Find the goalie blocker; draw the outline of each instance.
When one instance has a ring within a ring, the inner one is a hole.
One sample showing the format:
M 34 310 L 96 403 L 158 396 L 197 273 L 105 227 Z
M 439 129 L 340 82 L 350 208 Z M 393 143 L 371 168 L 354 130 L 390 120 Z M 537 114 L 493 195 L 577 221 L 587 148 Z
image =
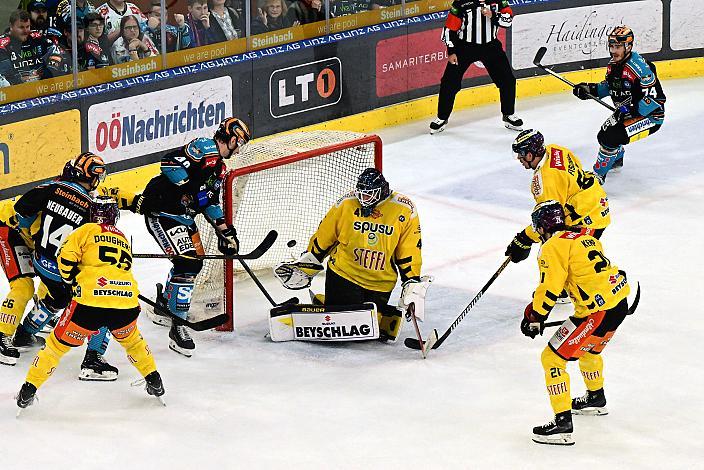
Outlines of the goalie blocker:
M 379 325 L 376 305 L 372 303 L 329 306 L 315 305 L 284 305 L 273 308 L 270 312 L 269 322 L 271 339 L 276 342 L 287 341 L 351 341 L 379 339 Z

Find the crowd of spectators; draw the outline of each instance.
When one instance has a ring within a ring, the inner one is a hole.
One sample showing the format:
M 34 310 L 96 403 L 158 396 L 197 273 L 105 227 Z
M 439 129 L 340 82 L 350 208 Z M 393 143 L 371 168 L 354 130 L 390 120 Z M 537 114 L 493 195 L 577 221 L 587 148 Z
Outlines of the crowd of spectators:
M 0 87 L 38 80 L 72 73 L 72 37 L 71 0 L 20 0 L 18 8 L 10 14 L 8 27 L 0 37 Z M 108 0 L 96 7 L 88 0 L 76 0 L 76 39 L 79 71 L 104 67 L 158 55 L 162 47 L 161 9 L 159 0 L 152 0 L 144 13 L 137 5 L 123 0 Z M 244 0 L 185 0 L 187 14 L 172 14 L 174 24 L 166 23 L 166 51 L 170 52 L 242 38 L 246 36 L 247 11 Z M 251 34 L 260 34 L 326 19 L 325 0 L 252 0 Z M 398 4 L 401 0 L 330 0 L 330 16 L 341 16 Z

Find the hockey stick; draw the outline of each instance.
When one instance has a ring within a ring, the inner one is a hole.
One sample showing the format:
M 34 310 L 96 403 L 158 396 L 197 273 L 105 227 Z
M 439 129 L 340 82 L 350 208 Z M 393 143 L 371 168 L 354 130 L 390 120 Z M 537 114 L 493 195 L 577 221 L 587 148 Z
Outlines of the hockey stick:
M 162 308 L 157 303 L 146 297 L 140 294 L 139 293 L 138 298 L 152 307 L 162 315 L 175 319 L 181 322 L 186 326 L 196 331 L 202 331 L 212 329 L 225 323 L 229 320 L 229 316 L 225 312 L 214 317 L 196 322 L 190 322 L 175 315 L 169 311 Z
M 432 345 L 432 349 L 438 349 L 451 333 L 464 318 L 484 294 L 495 280 L 508 265 L 511 260 L 508 256 L 499 268 L 482 288 L 480 291 L 465 308 L 450 326 L 436 342 Z M 404 345 L 409 348 L 418 350 L 421 349 L 420 343 L 417 339 L 411 338 L 405 338 Z M 435 328 L 432 333 L 437 337 L 438 333 Z
M 544 46 L 539 48 L 533 61 L 534 65 L 570 86 L 570 87 L 575 88 L 576 86 L 575 84 L 549 68 L 545 66 L 540 63 L 548 49 Z M 614 112 L 617 110 L 614 107 L 605 102 L 601 99 L 586 92 L 586 96 L 591 99 L 597 102 L 603 106 Z
M 162 254 L 133 254 L 132 258 L 153 258 L 172 259 L 178 257 L 193 259 L 219 259 L 223 260 L 230 259 L 234 260 L 251 259 L 257 259 L 264 255 L 269 250 L 276 240 L 279 234 L 274 230 L 271 230 L 257 247 L 249 253 L 230 256 L 219 254 L 211 254 L 190 256 Z

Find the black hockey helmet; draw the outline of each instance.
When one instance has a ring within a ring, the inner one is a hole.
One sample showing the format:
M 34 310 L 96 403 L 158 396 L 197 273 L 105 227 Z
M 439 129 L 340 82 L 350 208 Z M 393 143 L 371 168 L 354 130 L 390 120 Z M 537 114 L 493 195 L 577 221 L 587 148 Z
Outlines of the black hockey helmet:
M 512 149 L 516 158 L 525 158 L 529 152 L 535 157 L 541 157 L 545 154 L 544 137 L 541 132 L 533 129 L 528 129 L 523 131 L 517 136 L 512 145 Z
M 93 190 L 97 188 L 100 182 L 104 181 L 107 171 L 106 165 L 101 157 L 90 152 L 84 152 L 74 159 L 66 163 L 62 172 L 61 179 L 68 181 L 82 182 L 90 184 L 90 189 Z
M 115 225 L 119 217 L 119 210 L 118 205 L 114 198 L 107 196 L 97 196 L 91 201 L 90 212 L 90 221 L 96 223 L 110 225 Z
M 563 207 L 558 201 L 552 200 L 548 200 L 537 205 L 531 215 L 533 229 L 537 232 L 539 228 L 542 228 L 545 234 L 551 234 L 557 231 L 565 229 L 565 215 Z
M 240 118 L 230 117 L 222 121 L 214 135 L 214 139 L 226 144 L 231 151 L 230 157 L 238 148 L 242 152 L 244 147 L 251 139 L 251 134 L 249 128 Z M 236 146 L 233 148 L 229 148 L 229 143 L 234 136 L 236 139 Z
M 370 215 L 378 203 L 386 199 L 391 193 L 388 182 L 380 171 L 375 168 L 367 168 L 362 172 L 358 178 L 354 193 L 359 202 L 362 207 L 362 216 L 366 217 Z

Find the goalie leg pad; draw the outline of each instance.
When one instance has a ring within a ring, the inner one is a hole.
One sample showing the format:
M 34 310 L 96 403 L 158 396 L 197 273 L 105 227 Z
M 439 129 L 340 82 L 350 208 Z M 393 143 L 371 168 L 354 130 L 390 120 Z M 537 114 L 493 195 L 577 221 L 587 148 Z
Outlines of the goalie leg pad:
M 284 305 L 273 308 L 270 312 L 270 336 L 273 341 L 354 341 L 375 339 L 379 338 L 379 327 L 376 304 L 371 303 L 328 306 L 312 305 Z
M 380 332 L 380 339 L 384 341 L 396 341 L 402 325 L 403 324 L 401 312 L 395 307 L 387 305 L 380 306 L 378 317 Z

